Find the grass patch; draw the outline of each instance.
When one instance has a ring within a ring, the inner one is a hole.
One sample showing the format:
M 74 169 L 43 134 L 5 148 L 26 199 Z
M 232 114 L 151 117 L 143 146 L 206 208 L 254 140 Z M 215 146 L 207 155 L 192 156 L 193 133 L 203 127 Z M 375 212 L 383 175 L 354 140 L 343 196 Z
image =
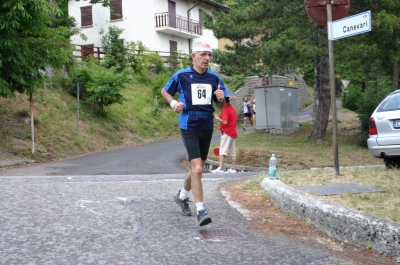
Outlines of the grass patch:
M 400 203 L 400 170 L 375 169 L 371 168 L 348 170 L 340 169 L 340 174 L 336 176 L 335 172 L 322 169 L 326 167 L 334 167 L 334 160 L 332 144 L 332 132 L 328 128 L 327 140 L 316 140 L 309 137 L 313 126 L 311 122 L 301 123 L 300 130 L 293 134 L 283 136 L 269 134 L 262 130 L 248 131 L 239 135 L 237 142 L 237 164 L 242 165 L 268 168 L 269 159 L 274 152 L 278 160 L 278 178 L 287 185 L 294 186 L 323 185 L 339 183 L 354 183 L 384 190 L 384 193 L 376 193 L 346 194 L 331 196 L 320 196 L 324 199 L 358 210 L 379 216 L 400 223 L 400 213 L 399 209 Z M 383 161 L 374 157 L 369 153 L 368 149 L 357 144 L 357 130 L 359 122 L 356 113 L 349 110 L 344 110 L 339 107 L 338 120 L 338 145 L 339 163 L 341 167 L 383 165 Z M 267 175 L 248 180 L 242 183 L 242 190 L 254 194 L 262 194 L 260 183 Z M 210 159 L 218 160 L 212 152 L 213 147 L 220 143 L 216 143 L 212 147 L 209 155 Z M 308 170 L 315 167 L 321 170 Z M 316 194 L 309 194 L 315 196 Z
M 35 153 L 31 154 L 31 130 L 30 125 L 25 123 L 25 119 L 29 118 L 29 99 L 27 95 L 17 93 L 16 98 L 0 98 L 0 151 L 5 150 L 18 156 L 37 160 L 39 162 L 56 160 L 64 158 L 122 147 L 131 146 L 180 137 L 177 125 L 177 116 L 171 108 L 160 108 L 151 87 L 141 84 L 135 83 L 127 86 L 123 93 L 127 100 L 122 104 L 116 104 L 105 108 L 105 114 L 102 118 L 97 116 L 94 106 L 83 99 L 80 102 L 79 123 L 77 119 L 77 100 L 62 89 L 46 88 L 39 89 L 33 94 L 34 104 L 34 117 L 38 121 L 35 125 Z
M 240 135 L 236 143 L 237 153 L 237 164 L 258 167 L 268 167 L 269 159 L 274 153 L 278 160 L 278 169 L 297 170 L 308 169 L 314 167 L 330 167 L 334 166 L 334 158 L 332 148 L 332 141 L 329 136 L 325 141 L 310 138 L 312 124 L 308 122 L 303 125 L 305 126 L 300 126 L 300 130 L 294 134 L 281 136 L 269 134 L 262 130 L 256 130 L 244 133 Z M 368 149 L 357 145 L 357 137 L 354 132 L 346 132 L 338 135 L 339 151 L 338 149 L 340 166 L 371 165 L 382 164 L 382 161 L 371 156 Z M 219 160 L 213 153 L 212 149 L 220 144 L 216 143 L 212 147 L 209 153 L 210 160 Z M 327 134 L 332 134 L 329 130 Z M 229 163 L 229 157 L 226 162 Z
M 367 186 L 383 190 L 383 193 L 364 193 L 358 194 L 348 193 L 339 195 L 325 196 L 318 196 L 324 199 L 354 209 L 362 211 L 382 217 L 396 222 L 400 222 L 400 214 L 399 210 L 400 202 L 400 182 L 399 180 L 400 170 L 373 169 L 358 169 L 354 170 L 342 170 L 338 176 L 332 171 L 319 170 L 317 171 L 291 172 L 279 174 L 279 180 L 293 187 L 300 186 L 319 185 L 324 184 L 353 183 Z

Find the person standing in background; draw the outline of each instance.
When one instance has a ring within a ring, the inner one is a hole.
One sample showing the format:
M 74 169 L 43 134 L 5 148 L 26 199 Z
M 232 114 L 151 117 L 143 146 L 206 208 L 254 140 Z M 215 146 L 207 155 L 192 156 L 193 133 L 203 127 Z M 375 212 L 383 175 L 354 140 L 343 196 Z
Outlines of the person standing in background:
M 255 129 L 256 125 L 256 104 L 255 97 L 253 94 L 252 101 L 252 118 L 253 126 Z
M 251 104 L 248 100 L 248 97 L 244 97 L 243 101 L 243 111 L 244 117 L 243 130 L 246 130 L 247 125 L 247 121 L 251 121 L 250 122 L 253 126 L 252 117 L 251 108 Z
M 236 173 L 236 140 L 238 136 L 237 127 L 237 113 L 234 107 L 230 103 L 230 99 L 226 97 L 226 102 L 222 110 L 220 118 L 216 113 L 214 116 L 216 120 L 220 123 L 220 130 L 222 134 L 221 137 L 219 153 L 219 167 L 211 172 L 214 173 Z M 231 168 L 224 172 L 224 167 L 225 159 L 228 154 L 231 158 Z

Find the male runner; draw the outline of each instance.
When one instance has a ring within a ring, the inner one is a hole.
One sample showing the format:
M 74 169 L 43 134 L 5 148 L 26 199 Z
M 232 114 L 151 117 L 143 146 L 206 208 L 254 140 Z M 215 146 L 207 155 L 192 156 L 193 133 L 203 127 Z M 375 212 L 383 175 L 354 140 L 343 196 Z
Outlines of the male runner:
M 192 56 L 193 66 L 177 71 L 167 83 L 161 91 L 161 95 L 170 105 L 176 113 L 180 113 L 178 120 L 181 135 L 189 157 L 191 167 L 184 181 L 182 189 L 173 197 L 175 201 L 180 207 L 183 215 L 187 216 L 191 216 L 188 194 L 192 190 L 196 208 L 198 221 L 200 226 L 207 225 L 212 221 L 204 207 L 203 198 L 202 173 L 207 157 L 214 127 L 213 114 L 215 110 L 212 104 L 212 100 L 218 104 L 223 104 L 227 95 L 224 83 L 219 76 L 208 68 L 209 63 L 212 55 L 212 50 L 209 44 L 203 42 L 199 42 L 194 45 L 191 56 Z M 172 97 L 179 92 L 179 101 Z

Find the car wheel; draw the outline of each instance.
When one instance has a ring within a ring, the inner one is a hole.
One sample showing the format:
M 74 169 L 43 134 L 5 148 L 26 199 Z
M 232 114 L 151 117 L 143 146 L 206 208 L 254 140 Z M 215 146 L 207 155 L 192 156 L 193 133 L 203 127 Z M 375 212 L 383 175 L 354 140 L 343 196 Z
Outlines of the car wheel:
M 387 169 L 393 169 L 400 168 L 400 157 L 389 157 L 391 158 L 387 157 L 389 158 L 384 158 L 384 163 Z

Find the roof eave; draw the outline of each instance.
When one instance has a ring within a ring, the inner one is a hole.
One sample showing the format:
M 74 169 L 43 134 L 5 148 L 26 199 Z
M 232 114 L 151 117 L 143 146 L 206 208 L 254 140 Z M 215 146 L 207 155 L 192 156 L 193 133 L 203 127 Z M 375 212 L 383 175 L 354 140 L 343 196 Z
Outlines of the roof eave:
M 204 3 L 212 6 L 218 10 L 219 11 L 224 11 L 226 12 L 230 10 L 230 7 L 226 6 L 211 0 L 193 0 L 193 2 L 202 3 Z

